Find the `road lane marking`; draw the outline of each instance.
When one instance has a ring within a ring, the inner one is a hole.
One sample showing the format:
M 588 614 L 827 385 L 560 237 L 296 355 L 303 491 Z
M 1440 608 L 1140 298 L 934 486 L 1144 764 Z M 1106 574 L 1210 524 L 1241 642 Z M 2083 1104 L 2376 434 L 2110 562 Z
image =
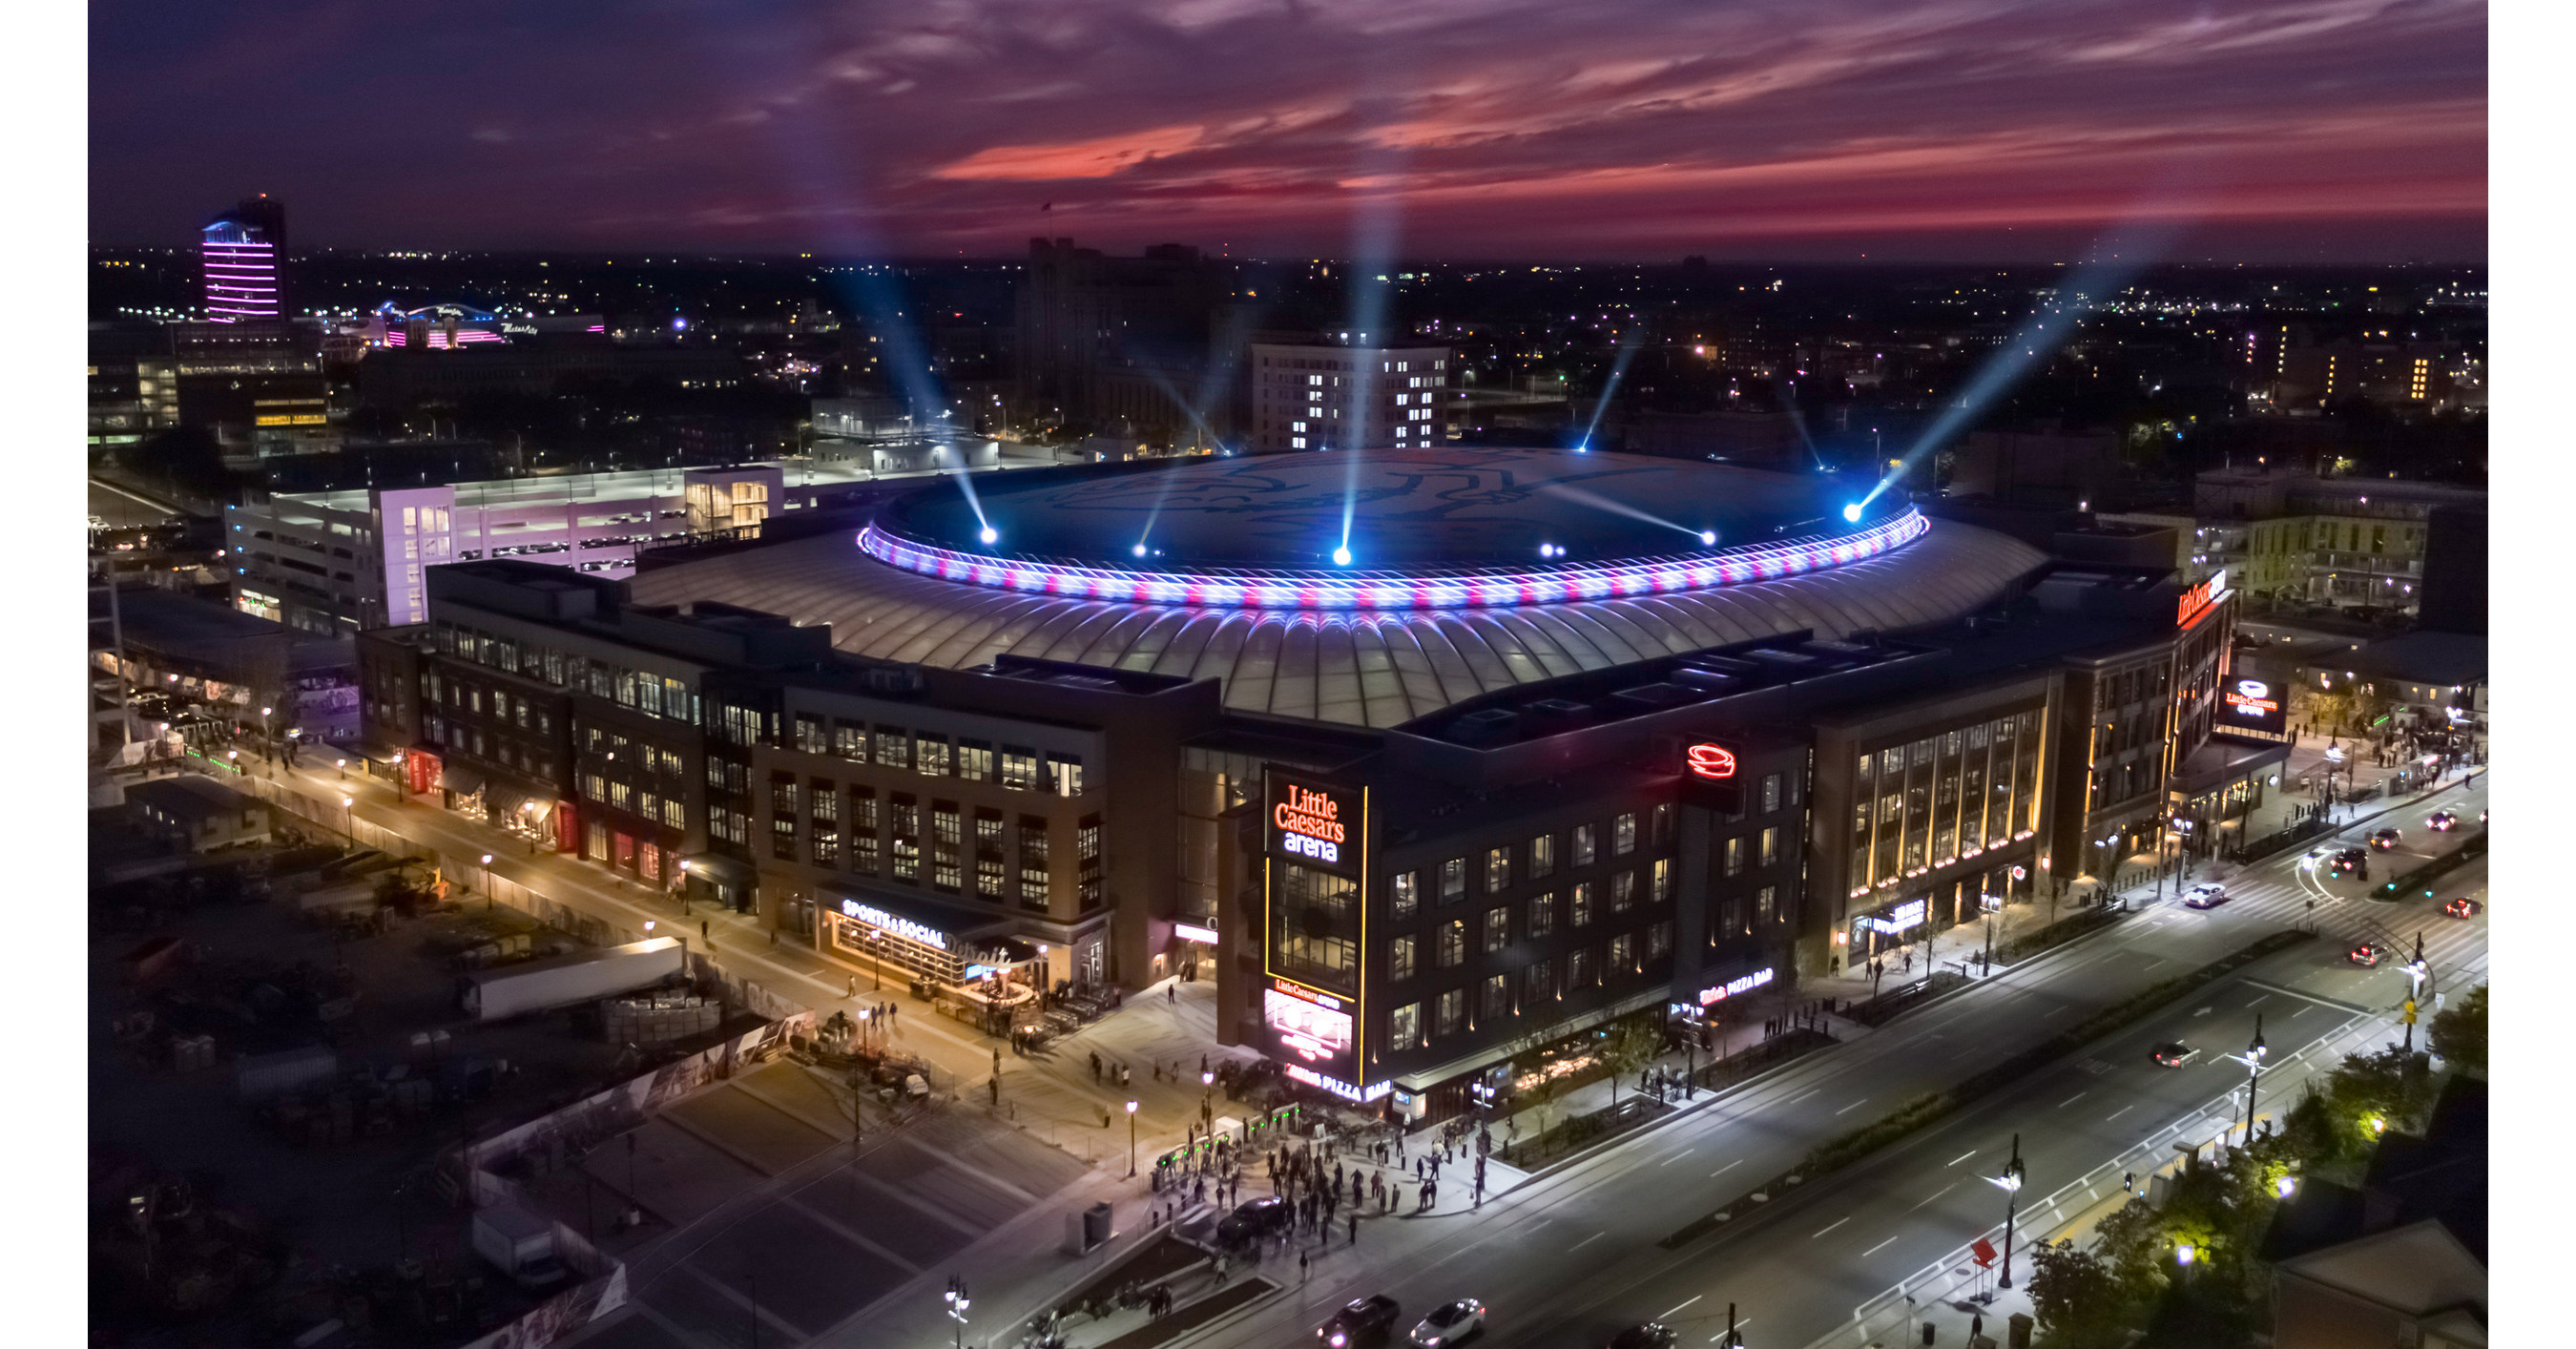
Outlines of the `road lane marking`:
M 1956 1166 L 1959 1162 L 1967 1160 L 1975 1155 L 1975 1150 L 1970 1151 L 1959 1156 L 1944 1166 Z
M 1745 1326 L 1750 1324 L 1751 1317 L 1738 1318 L 1734 1323 L 1734 1329 L 1739 1331 Z M 1716 1343 L 1725 1339 L 1729 1332 L 1725 1330 L 1721 1330 L 1710 1338 L 1709 1343 Z
M 1661 1162 L 1658 1167 L 1668 1166 L 1689 1156 L 1690 1150 L 1686 1149 Z
M 1579 1249 L 1606 1234 L 1605 1232 L 1598 1232 L 1569 1248 L 1569 1251 Z
M 2245 1006 L 2249 1008 L 2259 1004 L 2267 999 L 2271 994 L 2267 992 L 2249 1001 Z
M 1847 1214 L 1844 1218 L 1840 1219 L 1815 1233 L 1811 1236 L 1811 1240 L 1820 1238 L 1848 1222 L 1850 1218 Z
M 1860 1257 L 1864 1259 L 1891 1244 L 1899 1237 L 1892 1235 L 1863 1253 Z
M 1928 1205 L 1957 1187 L 1957 1181 L 1951 1184 L 1908 1209 L 1909 1213 Z
M 1712 1179 L 1718 1176 L 1740 1164 L 1743 1159 L 1740 1158 L 1709 1174 Z
M 1704 1295 L 1696 1295 L 1690 1299 L 1668 1310 L 1656 1319 L 1659 1321 L 1668 1319 L 1680 1311 L 1701 1300 Z
M 2089 1093 L 2089 1092 L 2080 1091 L 2080 1092 L 2064 1101 L 2057 1107 L 2061 1109 L 2076 1102 Z
M 2135 1102 L 2130 1105 L 2126 1106 L 2106 1117 L 2105 1122 L 2112 1122 L 2124 1114 L 2135 1108 Z
M 1844 1114 L 1866 1103 L 1869 1098 L 1861 1098 L 1835 1112 L 1836 1117 Z
M 1783 1105 L 1795 1104 L 1821 1092 L 1821 1088 L 1812 1088 L 1798 1096 L 1789 1099 Z

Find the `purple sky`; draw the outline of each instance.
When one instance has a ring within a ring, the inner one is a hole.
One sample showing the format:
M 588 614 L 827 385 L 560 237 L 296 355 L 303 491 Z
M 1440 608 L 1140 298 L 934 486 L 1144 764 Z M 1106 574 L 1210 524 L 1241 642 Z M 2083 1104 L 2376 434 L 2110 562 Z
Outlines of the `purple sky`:
M 285 199 L 297 247 L 515 247 L 1005 254 L 1038 232 L 1122 250 L 1165 239 L 1252 254 L 1410 257 L 2060 259 L 2117 225 L 2170 237 L 2173 257 L 2255 261 L 2483 260 L 2486 252 L 2486 8 L 2453 0 L 2182 4 L 2158 0 L 1758 0 L 1134 0 L 750 0 L 447 0 L 429 5 L 98 0 L 90 7 L 90 227 L 98 243 L 182 243 L 211 212 L 254 189 Z

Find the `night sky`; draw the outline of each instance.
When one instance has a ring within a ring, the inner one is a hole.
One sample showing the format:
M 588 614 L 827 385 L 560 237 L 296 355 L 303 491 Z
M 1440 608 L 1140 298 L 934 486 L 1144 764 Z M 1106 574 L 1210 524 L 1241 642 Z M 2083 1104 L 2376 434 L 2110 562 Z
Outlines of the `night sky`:
M 296 248 L 556 248 L 987 256 L 1016 253 L 1041 232 L 1120 250 L 1169 239 L 1240 254 L 1426 258 L 2048 260 L 2076 257 L 2113 228 L 2147 229 L 2175 261 L 2482 261 L 2486 255 L 2486 6 L 2474 3 L 2305 2 L 1692 0 L 1027 0 L 761 0 L 447 0 L 431 5 L 94 0 L 90 12 L 90 233 L 97 244 L 183 244 L 212 212 L 255 189 L 286 200 Z

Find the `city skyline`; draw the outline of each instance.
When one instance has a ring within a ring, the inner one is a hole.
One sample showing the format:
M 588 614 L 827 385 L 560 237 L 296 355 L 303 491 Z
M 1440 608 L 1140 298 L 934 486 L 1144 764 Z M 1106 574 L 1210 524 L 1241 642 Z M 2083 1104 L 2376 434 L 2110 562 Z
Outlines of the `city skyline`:
M 1483 258 L 2052 261 L 2078 257 L 2114 231 L 2159 233 L 2167 261 L 2350 262 L 2482 260 L 2486 225 L 2484 9 L 2470 5 L 2285 4 L 2222 17 L 2181 6 L 1728 9 L 1683 17 L 1472 3 L 1389 16 L 1325 7 L 1293 11 L 1191 0 L 1149 7 L 1051 8 L 1043 17 L 965 2 L 885 25 L 858 11 L 798 19 L 568 9 L 510 30 L 464 15 L 417 22 L 322 9 L 244 22 L 147 3 L 102 8 L 92 51 L 90 234 L 103 244 L 155 244 L 197 229 L 216 205 L 261 190 L 292 203 L 309 246 L 809 251 L 844 256 L 1013 256 L 1039 233 L 1121 248 L 1175 238 L 1234 255 Z M 419 68 L 416 79 L 381 79 L 387 60 Z

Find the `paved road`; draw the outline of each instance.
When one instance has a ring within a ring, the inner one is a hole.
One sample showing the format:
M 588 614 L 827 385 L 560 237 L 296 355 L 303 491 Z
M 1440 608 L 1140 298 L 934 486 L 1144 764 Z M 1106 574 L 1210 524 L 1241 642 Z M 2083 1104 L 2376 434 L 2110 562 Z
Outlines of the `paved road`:
M 2485 922 L 2440 918 L 2432 900 L 2385 906 L 2360 899 L 2364 884 L 2312 880 L 2295 854 L 2229 877 L 2235 901 L 2206 913 L 2167 904 L 2106 934 L 1992 979 L 1630 1142 L 1490 1203 L 1473 1221 L 1431 1220 L 1363 1233 L 1365 1261 L 1335 1252 L 1304 1288 L 1194 1342 L 1192 1347 L 1290 1343 L 1348 1298 L 1387 1291 L 1413 1316 L 1453 1297 L 1476 1296 L 1494 1308 L 1491 1343 L 1501 1346 L 1597 1344 L 1622 1325 L 1659 1316 L 1705 1340 L 1723 1330 L 1726 1301 L 1735 1301 L 1752 1344 L 1804 1345 L 1834 1332 L 1899 1280 L 1921 1273 L 2001 1218 L 2000 1191 L 1975 1177 L 1998 1170 L 2011 1133 L 2022 1131 L 2033 1199 L 2184 1124 L 2199 1128 L 2236 1080 L 2232 1065 L 2152 1070 L 2147 1047 L 2180 1036 L 2220 1053 L 2241 1050 L 2260 1010 L 2277 1060 L 2400 1000 L 2406 979 L 2392 964 L 2367 972 L 2345 964 L 2342 953 L 2363 935 L 2408 939 L 2421 927 L 2438 979 L 2463 992 L 2484 970 Z M 1746 1182 L 1784 1172 L 1816 1142 L 2042 1041 L 2057 1025 L 2310 918 L 2310 901 L 2321 938 L 2265 960 L 2013 1087 L 1867 1163 L 1785 1196 L 1754 1219 L 1667 1252 L 1661 1240 L 1744 1192 Z M 2439 798 L 2472 818 L 2484 805 L 2484 778 Z M 2438 899 L 2483 889 L 2483 867 L 2469 867 L 2442 885 Z M 2424 806 L 2388 816 L 2420 845 Z M 2294 1067 L 2264 1086 L 2265 1099 L 2293 1088 Z

